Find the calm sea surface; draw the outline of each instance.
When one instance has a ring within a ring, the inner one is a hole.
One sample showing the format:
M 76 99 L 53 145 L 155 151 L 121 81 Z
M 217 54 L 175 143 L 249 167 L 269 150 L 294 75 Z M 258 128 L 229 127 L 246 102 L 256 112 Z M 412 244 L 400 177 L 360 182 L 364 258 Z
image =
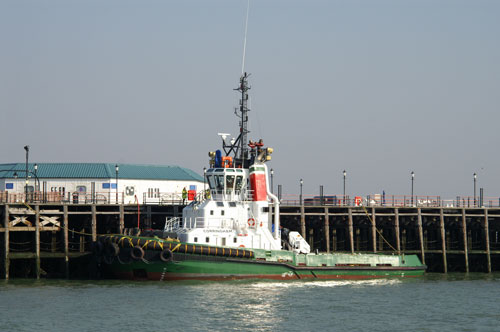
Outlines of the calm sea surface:
M 500 274 L 451 274 L 447 276 L 436 274 L 430 274 L 419 279 L 390 279 L 363 281 L 294 281 L 288 282 L 258 281 L 204 282 L 132 282 L 116 281 L 16 280 L 0 282 L 0 331 L 207 331 L 500 331 Z

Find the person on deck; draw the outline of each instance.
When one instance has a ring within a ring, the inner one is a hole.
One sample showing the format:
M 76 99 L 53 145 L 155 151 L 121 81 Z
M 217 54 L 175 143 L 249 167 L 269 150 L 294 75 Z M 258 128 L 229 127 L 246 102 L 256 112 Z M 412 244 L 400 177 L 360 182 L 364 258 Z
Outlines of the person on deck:
M 185 204 L 187 197 L 187 191 L 185 186 L 182 191 L 182 196 L 183 204 Z

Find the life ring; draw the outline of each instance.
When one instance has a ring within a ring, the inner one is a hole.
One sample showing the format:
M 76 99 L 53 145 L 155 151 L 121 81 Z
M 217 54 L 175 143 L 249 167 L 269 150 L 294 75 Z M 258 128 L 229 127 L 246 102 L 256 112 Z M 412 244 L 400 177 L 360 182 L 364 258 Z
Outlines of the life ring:
M 164 249 L 160 254 L 160 259 L 164 262 L 168 262 L 173 260 L 173 255 L 172 251 L 168 249 Z
M 248 221 L 248 225 L 251 227 L 255 227 L 255 225 L 256 223 L 254 218 L 249 218 Z
M 245 245 L 241 244 L 239 247 L 245 248 Z
M 144 256 L 144 249 L 139 246 L 134 246 L 130 252 L 131 257 L 135 260 L 139 260 L 143 258 Z

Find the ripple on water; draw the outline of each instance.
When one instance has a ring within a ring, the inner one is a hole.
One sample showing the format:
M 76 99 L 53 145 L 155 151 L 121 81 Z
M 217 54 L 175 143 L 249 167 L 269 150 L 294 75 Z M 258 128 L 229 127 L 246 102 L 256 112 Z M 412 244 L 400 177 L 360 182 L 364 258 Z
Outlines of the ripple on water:
M 140 282 L 118 281 L 17 280 L 0 283 L 0 326 L 2 331 L 144 331 L 318 331 L 482 331 L 493 331 L 498 328 L 500 320 L 497 301 L 500 296 L 500 275 L 469 274 L 451 274 L 447 276 L 429 274 L 422 278 L 404 279 L 397 278 L 364 280 L 302 281 L 276 281 L 247 280 L 224 282 Z

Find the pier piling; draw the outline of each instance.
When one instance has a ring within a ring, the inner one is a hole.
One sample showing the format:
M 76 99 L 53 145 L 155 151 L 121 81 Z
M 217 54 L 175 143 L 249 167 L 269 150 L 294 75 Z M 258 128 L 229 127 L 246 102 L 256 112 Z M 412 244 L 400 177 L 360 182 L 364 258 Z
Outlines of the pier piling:
M 448 269 L 447 268 L 446 246 L 445 230 L 443 208 L 441 208 L 440 211 L 440 223 L 441 243 L 442 254 L 443 264 L 443 272 L 447 274 Z
M 465 207 L 461 209 L 462 215 L 462 234 L 463 236 L 462 241 L 463 239 L 464 256 L 465 272 L 467 273 L 469 272 L 469 268 L 468 249 L 468 241 L 466 219 Z
M 9 205 L 7 204 L 5 205 L 4 206 L 4 277 L 7 281 L 9 279 L 10 259 L 9 255 L 10 251 L 9 245 L 10 241 L 9 234 L 10 236 L 9 229 Z

